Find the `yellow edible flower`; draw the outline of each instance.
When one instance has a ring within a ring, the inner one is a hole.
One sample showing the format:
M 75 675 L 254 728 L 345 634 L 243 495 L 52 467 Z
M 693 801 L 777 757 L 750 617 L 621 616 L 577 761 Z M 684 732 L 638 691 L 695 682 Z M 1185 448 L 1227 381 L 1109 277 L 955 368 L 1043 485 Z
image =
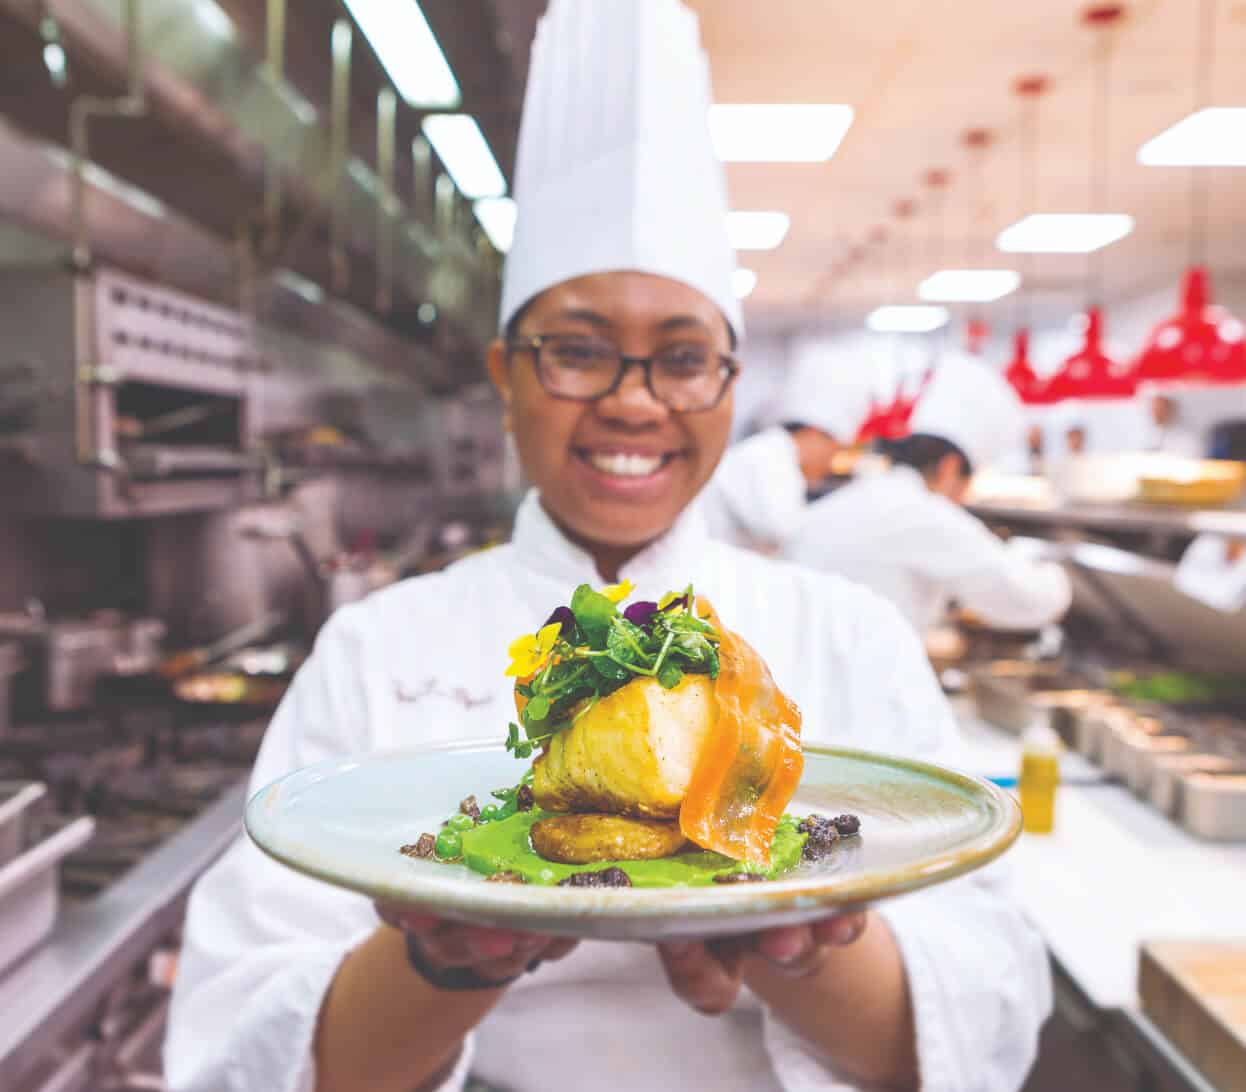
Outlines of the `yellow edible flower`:
M 624 579 L 621 583 L 608 586 L 602 589 L 602 594 L 613 603 L 617 604 L 628 597 L 635 590 L 635 585 L 629 580 Z
M 542 669 L 548 660 L 561 633 L 561 623 L 554 622 L 541 628 L 535 635 L 527 634 L 518 638 L 510 644 L 508 651 L 511 662 L 505 673 L 506 676 L 525 678 L 534 674 Z
M 683 598 L 683 593 L 677 592 L 668 592 L 659 599 L 658 606 L 658 610 L 664 610 L 674 602 L 679 599 Z

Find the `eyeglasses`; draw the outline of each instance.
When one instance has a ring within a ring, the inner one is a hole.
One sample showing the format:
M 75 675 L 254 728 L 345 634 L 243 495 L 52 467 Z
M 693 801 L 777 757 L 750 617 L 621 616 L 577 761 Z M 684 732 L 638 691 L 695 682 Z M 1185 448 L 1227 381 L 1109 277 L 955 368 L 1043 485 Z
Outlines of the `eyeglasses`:
M 541 335 L 508 341 L 507 352 L 532 351 L 537 377 L 546 393 L 555 398 L 583 402 L 597 401 L 617 391 L 629 367 L 636 366 L 643 370 L 646 387 L 653 398 L 673 411 L 684 413 L 709 411 L 719 404 L 739 371 L 739 364 L 731 356 L 718 353 L 707 346 L 689 343 L 671 345 L 648 357 L 627 357 L 609 342 L 573 335 Z

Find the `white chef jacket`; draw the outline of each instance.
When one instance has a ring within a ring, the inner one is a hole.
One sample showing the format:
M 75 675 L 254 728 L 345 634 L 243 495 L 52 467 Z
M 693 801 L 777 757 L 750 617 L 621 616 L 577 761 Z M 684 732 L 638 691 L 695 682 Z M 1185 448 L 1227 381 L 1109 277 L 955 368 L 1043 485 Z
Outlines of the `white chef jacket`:
M 921 634 L 939 621 L 952 597 L 994 626 L 1013 629 L 1037 628 L 1061 617 L 1071 604 L 1071 587 L 1066 573 L 1057 565 L 1031 561 L 999 540 L 981 521 L 950 500 L 931 491 L 920 473 L 908 466 L 894 466 L 882 474 L 855 481 L 818 500 L 810 507 L 800 531 L 789 544 L 785 555 L 803 565 L 840 574 L 869 587 L 893 601 Z
M 774 427 L 757 433 L 729 447 L 715 472 L 698 499 L 711 536 L 721 541 L 773 555 L 798 528 L 806 506 L 807 485 L 799 464 L 799 452 L 795 439 L 786 428 Z
M 1145 451 L 1169 454 L 1192 458 L 1203 458 L 1206 453 L 1206 444 L 1202 435 L 1197 431 L 1177 425 L 1162 427 L 1152 425 L 1145 446 Z
M 269 727 L 253 776 L 256 788 L 299 766 L 352 752 L 502 734 L 514 711 L 504 652 L 514 635 L 535 630 L 580 582 L 600 583 L 590 557 L 562 537 L 531 494 L 520 509 L 513 542 L 462 561 L 441 573 L 408 580 L 333 615 Z M 843 1091 L 852 1087 L 819 1052 L 778 1021 L 747 990 L 723 1018 L 702 1017 L 673 997 L 652 946 L 585 941 L 569 957 L 521 978 L 471 1035 L 444 1090 L 461 1089 L 468 1070 L 515 1092 L 646 1092 L 653 1089 L 713 1089 L 717 1092 Z M 300 876 L 240 840 L 196 885 L 190 903 L 165 1052 L 166 1077 L 174 1092 L 309 1092 L 314 1086 L 313 1040 L 318 1011 L 341 959 L 378 926 L 370 900 Z M 804 737 L 909 754 L 934 754 L 953 727 L 951 714 L 911 630 L 888 604 L 855 585 L 713 542 L 693 509 L 668 534 L 629 562 L 622 572 L 649 599 L 693 580 L 730 625 L 739 625 L 804 712 Z M 924 1092 L 1006 1092 L 1019 1086 L 1035 1055 L 1037 1033 L 1051 1006 L 1049 974 L 1043 943 L 1001 889 L 1002 873 L 993 867 L 936 888 L 886 902 L 880 908 L 898 939 L 910 979 Z

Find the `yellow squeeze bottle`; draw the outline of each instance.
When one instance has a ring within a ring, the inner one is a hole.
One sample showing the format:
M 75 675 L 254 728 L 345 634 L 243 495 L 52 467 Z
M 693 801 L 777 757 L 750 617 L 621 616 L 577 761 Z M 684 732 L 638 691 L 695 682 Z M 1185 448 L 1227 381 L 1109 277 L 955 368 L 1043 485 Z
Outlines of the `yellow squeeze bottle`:
M 1020 775 L 1018 784 L 1023 818 L 1023 829 L 1030 833 L 1051 833 L 1054 823 L 1055 797 L 1060 777 L 1060 741 L 1050 727 L 1043 725 L 1029 729 L 1023 738 L 1023 749 Z

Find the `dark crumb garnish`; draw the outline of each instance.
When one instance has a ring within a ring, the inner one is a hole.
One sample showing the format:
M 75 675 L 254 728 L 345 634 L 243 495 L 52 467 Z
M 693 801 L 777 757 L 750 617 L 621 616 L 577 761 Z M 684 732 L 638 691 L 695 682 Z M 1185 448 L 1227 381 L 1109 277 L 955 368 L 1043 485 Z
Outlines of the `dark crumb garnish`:
M 415 843 L 401 846 L 400 852 L 406 856 L 416 858 L 431 858 L 434 854 L 436 840 L 434 835 L 424 832 Z
M 715 874 L 712 881 L 717 884 L 731 884 L 760 882 L 765 881 L 767 877 L 760 873 L 744 871 L 746 872 L 728 872 Z
M 513 871 L 501 871 L 490 874 L 486 879 L 486 882 L 516 884 L 524 884 L 528 881 L 520 874 Z
M 821 859 L 831 853 L 841 838 L 855 836 L 860 830 L 860 819 L 854 815 L 845 814 L 830 818 L 815 814 L 807 817 L 798 824 L 797 830 L 808 835 L 802 854 L 804 860 L 815 861 Z
M 470 795 L 460 802 L 459 809 L 460 813 L 467 815 L 475 822 L 478 822 L 480 817 L 480 808 L 474 795 Z
M 624 870 L 615 866 L 603 870 L 575 873 L 559 881 L 559 886 L 580 887 L 632 887 L 631 879 Z
M 531 786 L 527 784 L 523 784 L 518 788 L 516 796 L 516 806 L 518 811 L 527 811 L 532 809 L 535 803 L 534 794 Z
M 834 817 L 831 821 L 841 837 L 849 837 L 858 834 L 860 829 L 860 818 L 853 814 L 843 814 Z

